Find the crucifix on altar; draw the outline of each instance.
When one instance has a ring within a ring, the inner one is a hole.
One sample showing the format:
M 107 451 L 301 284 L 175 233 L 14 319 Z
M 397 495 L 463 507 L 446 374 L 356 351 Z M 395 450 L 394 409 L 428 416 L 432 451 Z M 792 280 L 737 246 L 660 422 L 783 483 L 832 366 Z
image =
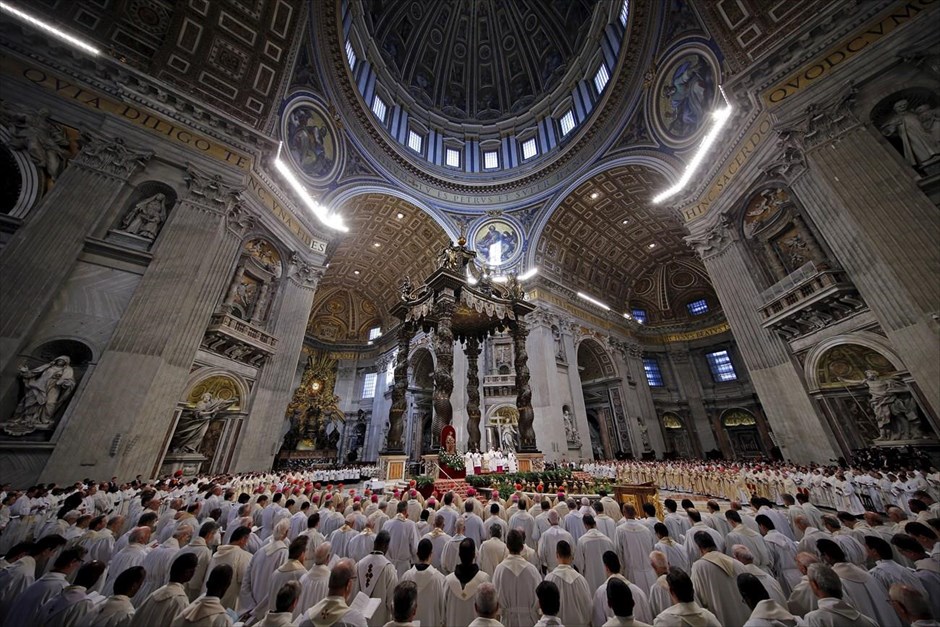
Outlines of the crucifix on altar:
M 465 239 L 461 237 L 456 244 L 443 248 L 438 255 L 438 268 L 418 287 L 407 276 L 402 280 L 399 301 L 391 313 L 401 320 L 398 336 L 398 352 L 394 373 L 387 441 L 380 458 L 387 480 L 403 479 L 406 459 L 402 439 L 407 401 L 409 343 L 419 329 L 431 335 L 437 365 L 433 373 L 432 420 L 432 442 L 440 443 L 442 431 L 453 423 L 453 355 L 455 340 L 460 342 L 468 361 L 467 394 L 467 413 L 468 417 L 466 450 L 479 452 L 481 439 L 480 421 L 481 417 L 478 370 L 477 366 L 482 341 L 491 334 L 508 329 L 513 341 L 520 449 L 517 453 L 520 471 L 530 471 L 541 464 L 542 454 L 537 450 L 525 343 L 528 332 L 524 318 L 536 307 L 523 299 L 525 295 L 515 275 L 510 273 L 504 283 L 497 283 L 487 268 L 476 265 L 476 252 L 467 248 Z

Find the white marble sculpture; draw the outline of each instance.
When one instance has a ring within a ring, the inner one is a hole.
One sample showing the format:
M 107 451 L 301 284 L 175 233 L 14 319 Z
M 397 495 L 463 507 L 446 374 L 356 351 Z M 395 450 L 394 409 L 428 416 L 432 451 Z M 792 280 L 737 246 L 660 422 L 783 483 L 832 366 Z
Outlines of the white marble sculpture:
M 875 415 L 880 433 L 878 440 L 905 440 L 924 437 L 921 428 L 917 405 L 908 387 L 902 381 L 889 376 L 879 377 L 875 370 L 866 370 L 864 380 L 839 379 L 848 384 L 866 384 L 870 395 L 869 403 Z
M 565 409 L 563 413 L 564 424 L 566 433 L 567 443 L 575 445 L 580 445 L 581 441 L 571 413 L 568 409 Z
M 52 121 L 48 109 L 40 108 L 34 111 L 15 105 L 5 105 L 0 110 L 0 122 L 7 126 L 12 136 L 10 147 L 15 150 L 25 150 L 32 162 L 48 176 L 50 180 L 55 180 L 64 168 L 69 141 L 62 126 Z
M 215 418 L 221 413 L 236 403 L 237 399 L 215 399 L 211 393 L 205 393 L 194 407 L 184 410 L 170 445 L 170 453 L 198 453 L 198 448 L 205 436 L 211 422 Z
M 18 373 L 25 387 L 25 394 L 18 404 L 12 417 L 2 425 L 3 431 L 10 435 L 17 436 L 26 435 L 35 431 L 51 429 L 54 425 L 54 418 L 57 410 L 68 398 L 74 389 L 76 382 L 69 356 L 59 356 L 50 362 L 32 369 L 22 366 Z

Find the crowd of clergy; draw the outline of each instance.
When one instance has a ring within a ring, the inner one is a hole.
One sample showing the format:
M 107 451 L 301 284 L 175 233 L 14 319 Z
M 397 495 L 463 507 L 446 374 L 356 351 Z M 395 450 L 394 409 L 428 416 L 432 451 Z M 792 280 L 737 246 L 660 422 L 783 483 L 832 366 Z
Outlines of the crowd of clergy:
M 887 495 L 882 508 L 852 512 L 839 501 L 823 506 L 788 473 L 777 492 L 759 491 L 752 475 L 765 470 L 740 466 L 747 501 L 735 494 L 727 501 L 665 498 L 661 503 L 619 503 L 606 493 L 584 496 L 515 493 L 510 495 L 449 492 L 426 499 L 410 488 L 381 494 L 341 484 L 323 484 L 311 470 L 117 484 L 82 482 L 66 487 L 35 486 L 24 491 L 0 490 L 0 624 L 21 627 L 200 627 L 293 625 L 303 627 L 615 627 L 648 625 L 687 627 L 875 626 L 940 626 L 940 506 L 929 486 Z M 592 465 L 584 470 L 634 481 L 649 475 L 664 485 L 698 481 L 683 463 L 685 476 L 677 477 L 665 463 L 612 463 Z M 702 494 L 719 497 L 704 483 Z

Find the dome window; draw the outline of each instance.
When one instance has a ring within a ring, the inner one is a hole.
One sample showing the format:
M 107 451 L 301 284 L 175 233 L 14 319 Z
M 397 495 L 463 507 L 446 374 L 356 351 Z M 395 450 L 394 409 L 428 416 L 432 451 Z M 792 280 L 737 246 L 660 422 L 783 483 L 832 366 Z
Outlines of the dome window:
M 423 143 L 423 137 L 413 130 L 409 129 L 408 134 L 408 147 L 417 153 L 422 153 Z
M 484 169 L 490 170 L 492 169 L 496 169 L 499 167 L 499 163 L 498 152 L 494 150 L 490 151 L 486 151 L 483 153 L 484 161 Z
M 536 139 L 534 137 L 526 140 L 522 143 L 522 151 L 523 159 L 527 160 L 537 155 L 538 153 L 538 147 Z
M 566 136 L 575 128 L 575 120 L 573 110 L 569 109 L 560 119 L 560 128 L 562 137 Z
M 372 106 L 371 108 L 373 112 L 380 120 L 384 125 L 387 111 L 387 107 L 385 103 L 382 98 L 377 95 L 373 98 Z
M 639 308 L 633 308 L 631 311 L 633 319 L 642 324 L 646 324 L 648 319 L 646 310 Z
M 738 380 L 729 354 L 726 350 L 722 350 L 705 354 L 714 380 L 717 382 L 729 382 Z
M 345 45 L 345 50 L 348 62 L 351 69 L 354 69 L 356 64 L 357 58 L 356 54 L 350 41 L 347 41 Z
M 629 15 L 629 0 L 623 0 L 620 11 L 619 15 L 619 19 L 622 26 L 626 27 Z
M 692 301 L 687 304 L 687 308 L 690 314 L 695 315 L 700 315 L 708 312 L 709 308 L 707 303 L 705 299 L 697 299 L 699 300 Z
M 594 84 L 598 95 L 603 91 L 609 80 L 610 76 L 606 65 L 602 63 L 594 76 Z
M 448 147 L 445 150 L 445 163 L 448 167 L 459 168 L 460 166 L 460 152 L 456 149 Z

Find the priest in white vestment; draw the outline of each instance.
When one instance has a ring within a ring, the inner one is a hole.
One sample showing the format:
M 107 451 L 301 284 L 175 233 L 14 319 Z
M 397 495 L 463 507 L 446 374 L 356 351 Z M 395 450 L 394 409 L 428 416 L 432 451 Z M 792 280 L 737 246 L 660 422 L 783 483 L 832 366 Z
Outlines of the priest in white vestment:
M 361 560 L 356 567 L 357 582 L 359 590 L 367 596 L 381 601 L 373 616 L 367 620 L 370 627 L 382 627 L 390 618 L 392 593 L 398 581 L 398 577 L 395 565 L 387 558 L 386 554 L 389 549 L 390 537 L 388 527 L 393 521 L 388 522 L 382 532 L 376 535 L 373 552 Z M 413 521 L 407 521 L 413 525 Z
M 396 571 L 396 582 L 398 575 L 403 574 L 414 562 L 416 546 L 419 539 L 415 523 L 407 515 L 407 501 L 402 501 L 397 504 L 395 516 L 385 523 L 382 530 L 387 532 L 389 537 L 389 544 L 387 548 L 388 559 L 394 564 Z
M 476 616 L 473 621 L 469 623 L 469 627 L 504 627 L 504 624 L 499 620 L 501 609 L 496 588 L 493 583 L 484 583 L 480 587 L 474 602 L 474 608 Z
M 753 564 L 769 573 L 773 572 L 773 557 L 766 542 L 761 534 L 744 525 L 739 513 L 733 510 L 725 511 L 725 517 L 729 524 L 731 529 L 725 536 L 726 552 L 731 553 L 731 546 L 738 544 L 746 546 L 753 557 Z
M 578 541 L 575 559 L 575 565 L 588 582 L 589 589 L 596 590 L 607 578 L 603 561 L 604 552 L 616 550 L 613 542 L 605 535 L 597 529 L 595 519 L 593 515 L 588 514 L 583 516 L 582 520 L 586 531 Z
M 41 607 L 35 620 L 35 624 L 40 626 L 75 627 L 81 623 L 86 615 L 95 609 L 96 604 L 105 600 L 100 594 L 87 592 L 104 573 L 104 565 L 100 562 L 94 562 L 83 566 L 77 573 L 74 585 L 67 586 L 57 596 L 52 598 Z
M 820 562 L 809 566 L 807 574 L 811 589 L 817 598 L 818 608 L 807 613 L 804 617 L 805 624 L 809 627 L 874 627 L 892 625 L 899 623 L 896 614 L 888 623 L 879 623 L 859 611 L 857 607 L 843 599 L 844 591 L 839 575 L 829 566 Z
M 240 614 L 238 603 L 241 589 L 253 555 L 246 550 L 251 533 L 250 527 L 238 527 L 232 533 L 228 544 L 219 547 L 210 560 L 206 572 L 210 573 L 215 567 L 225 564 L 233 568 L 233 577 L 232 582 L 220 600 L 223 606 Z
M 148 627 L 152 625 L 169 625 L 182 611 L 189 603 L 185 585 L 195 575 L 198 559 L 194 554 L 186 554 L 181 556 L 177 556 L 170 568 L 168 577 L 169 582 L 151 593 L 136 611 L 130 627 Z
M 795 587 L 799 584 L 804 574 L 800 572 L 796 559 L 798 552 L 796 542 L 776 530 L 773 522 L 768 516 L 760 515 L 756 517 L 759 529 L 772 556 L 772 572 L 781 586 L 785 594 L 790 595 Z
M 443 574 L 442 561 L 445 547 L 451 538 L 444 530 L 446 522 L 444 517 L 439 514 L 433 518 L 434 528 L 428 533 L 424 535 L 422 539 L 427 539 L 431 542 L 433 547 L 431 564 Z
M 677 541 L 669 535 L 669 530 L 664 523 L 656 523 L 654 526 L 654 533 L 657 539 L 654 545 L 654 551 L 658 551 L 664 554 L 670 567 L 676 567 L 688 574 L 690 571 L 690 563 L 685 546 Z
M 561 599 L 561 606 L 560 617 L 564 625 L 570 625 L 574 627 L 588 627 L 591 618 L 593 594 L 586 579 L 573 568 L 573 556 L 571 547 L 566 541 L 560 541 L 556 546 L 558 566 L 546 575 L 546 581 L 551 581 L 558 587 Z
M 346 547 L 347 557 L 357 562 L 373 551 L 376 532 L 373 530 L 373 522 L 367 521 L 363 529 L 349 540 Z
M 672 598 L 674 603 L 655 618 L 652 627 L 725 627 L 712 612 L 696 603 L 696 591 L 689 575 L 676 568 L 671 568 L 666 576 Z
M 464 526 L 465 522 L 463 518 L 458 518 L 454 525 L 455 531 L 453 536 L 445 543 L 441 558 L 441 572 L 446 575 L 453 572 L 459 562 L 459 548 L 461 543 L 466 537 L 464 534 Z M 474 541 L 474 547 L 478 546 Z
M 469 538 L 464 538 L 460 541 L 457 553 L 459 560 L 454 567 L 454 571 L 445 577 L 445 619 L 444 624 L 448 627 L 465 627 L 471 623 L 475 617 L 474 603 L 477 591 L 482 584 L 490 581 L 489 576 L 479 568 L 475 562 L 476 558 L 476 549 L 474 541 Z
M 695 534 L 700 531 L 708 533 L 712 538 L 719 552 L 724 552 L 725 541 L 719 532 L 705 524 L 701 518 L 701 513 L 694 509 L 689 509 L 686 514 L 692 526 L 686 532 L 684 545 L 691 569 L 691 567 L 702 555 L 700 550 L 694 539 Z
M 603 587 L 607 604 L 613 615 L 604 623 L 601 623 L 602 627 L 652 627 L 649 623 L 635 619 L 635 603 L 631 588 L 621 580 L 613 578 Z
M 542 578 L 538 571 L 521 555 L 524 545 L 523 535 L 517 530 L 511 530 L 506 544 L 510 554 L 497 566 L 492 580 L 499 594 L 499 600 L 502 611 L 502 621 L 505 627 L 529 627 L 538 621 L 535 589 Z M 570 543 L 568 553 L 570 561 Z
M 509 518 L 509 529 L 521 529 L 525 532 L 526 544 L 533 549 L 537 549 L 537 538 L 534 537 L 536 524 L 535 519 L 527 510 L 527 503 L 525 499 L 518 500 L 518 510 Z
M 462 516 L 464 523 L 464 535 L 474 540 L 476 546 L 479 547 L 488 536 L 486 532 L 484 523 L 480 517 L 473 510 L 473 503 L 469 500 L 464 503 L 465 510 Z
M 333 531 L 327 539 L 333 548 L 333 553 L 339 557 L 350 557 L 347 552 L 347 546 L 350 540 L 358 535 L 358 531 L 354 528 L 355 520 L 354 516 L 350 515 L 345 518 L 344 524 L 339 528 Z
M 356 565 L 349 558 L 338 561 L 331 571 L 328 583 L 328 595 L 315 605 L 304 611 L 293 624 L 299 627 L 367 627 L 366 619 L 356 610 L 350 609 L 348 603 L 355 597 L 356 579 Z
M 900 619 L 906 624 L 918 627 L 935 627 L 939 623 L 932 617 L 936 616 L 932 612 L 926 597 L 914 588 L 900 583 L 890 585 L 889 592 L 889 598 Z
M 169 627 L 230 627 L 233 623 L 232 619 L 220 600 L 231 583 L 232 579 L 232 569 L 227 565 L 220 565 L 210 572 L 206 585 L 206 593 L 187 605 L 169 625 Z M 285 524 L 288 519 L 284 519 Z
M 757 578 L 769 594 L 769 598 L 784 607 L 787 602 L 787 596 L 784 592 L 780 584 L 769 572 L 757 567 L 754 563 L 754 557 L 747 546 L 742 544 L 737 544 L 731 546 L 732 552 L 732 557 L 743 565 L 746 572 Z
M 242 582 L 239 594 L 239 609 L 242 613 L 254 610 L 256 606 L 264 600 L 268 591 L 271 575 L 287 560 L 288 552 L 288 545 L 286 539 L 289 529 L 289 521 L 285 518 L 275 526 L 274 533 L 268 540 L 252 557 Z
M 197 555 L 198 561 L 195 575 L 186 585 L 187 593 L 190 601 L 194 601 L 203 592 L 203 584 L 207 578 L 209 572 L 208 567 L 213 554 L 210 547 L 214 545 L 219 529 L 218 523 L 210 519 L 203 523 L 199 530 L 199 535 L 191 540 L 187 545 L 180 550 L 179 554 L 191 553 Z
M 675 500 L 666 498 L 664 501 L 664 506 L 667 512 L 663 522 L 667 527 L 669 531 L 669 535 L 677 542 L 683 543 L 685 539 L 685 535 L 692 524 L 688 517 L 687 512 L 678 512 L 678 506 Z
M 654 548 L 654 539 L 653 534 L 646 526 L 636 519 L 636 510 L 634 506 L 626 503 L 623 508 L 624 518 L 617 527 L 615 543 L 622 563 L 624 567 L 624 575 L 643 590 L 648 590 L 657 578 L 649 564 L 649 554 Z
M 787 610 L 786 606 L 772 599 L 759 577 L 751 574 L 742 574 L 737 579 L 738 589 L 746 605 L 751 609 L 751 613 L 744 627 L 797 627 L 803 625 L 800 617 L 795 616 Z
M 69 584 L 68 580 L 82 564 L 82 558 L 85 550 L 81 548 L 64 549 L 58 556 L 52 566 L 52 570 L 38 578 L 22 592 L 18 594 L 6 615 L 6 625 L 32 625 L 43 604 L 60 594 Z
M 419 601 L 414 619 L 421 625 L 436 627 L 444 624 L 445 616 L 445 577 L 432 565 L 433 543 L 425 537 L 418 544 L 416 555 L 419 562 L 401 576 L 400 582 L 410 581 L 415 584 Z
M 703 530 L 696 531 L 694 526 L 690 533 L 701 554 L 701 559 L 693 563 L 691 576 L 695 591 L 695 597 L 700 605 L 715 614 L 725 627 L 742 627 L 750 614 L 750 610 L 738 594 L 736 579 L 738 575 L 747 572 L 741 563 L 719 551 L 712 536 Z
M 922 587 L 926 590 L 931 609 L 936 616 L 940 616 L 940 559 L 928 555 L 922 545 L 914 538 L 905 534 L 896 534 L 891 541 L 892 545 L 903 558 L 912 562 L 914 566 L 914 573 Z
M 605 508 L 599 500 L 592 505 L 594 512 L 594 517 L 597 530 L 604 534 L 613 542 L 616 538 L 616 521 L 607 514 Z
M 650 553 L 650 564 L 657 576 L 657 580 L 651 587 L 647 595 L 652 616 L 656 616 L 672 605 L 673 601 L 669 591 L 669 586 L 667 580 L 667 576 L 669 569 L 669 563 L 666 555 L 659 550 Z
M 329 566 L 332 554 L 330 542 L 323 542 L 316 548 L 313 555 L 314 565 L 300 578 L 301 591 L 300 598 L 294 614 L 300 614 L 303 609 L 313 607 L 328 595 L 331 570 Z
M 142 566 L 134 566 L 123 571 L 115 580 L 113 584 L 113 595 L 108 598 L 85 616 L 79 624 L 79 627 L 128 627 L 135 613 L 131 599 L 137 592 L 144 581 L 145 573 Z
M 826 539 L 818 541 L 818 547 L 822 561 L 829 565 L 841 580 L 846 599 L 859 611 L 883 625 L 889 625 L 898 618 L 887 600 L 887 590 L 884 585 L 862 568 L 849 562 L 841 548 L 835 541 Z
M 172 537 L 149 551 L 142 564 L 146 572 L 145 582 L 141 589 L 132 601 L 137 608 L 150 593 L 166 584 L 169 579 L 169 573 L 171 565 L 179 553 L 182 547 L 186 546 L 191 540 L 191 528 L 183 526 Z
M 502 539 L 502 527 L 496 524 L 491 524 L 489 530 L 490 534 L 490 538 L 483 542 L 480 548 L 479 557 L 480 566 L 492 579 L 496 568 L 509 554 L 506 544 Z
M 620 580 L 630 588 L 634 601 L 634 616 L 638 621 L 651 622 L 654 615 L 650 607 L 646 592 L 641 590 L 637 585 L 627 579 L 621 572 L 622 568 L 619 558 L 614 550 L 603 553 L 602 560 L 605 569 L 606 579 L 592 594 L 592 624 L 602 624 L 613 617 L 613 613 L 607 602 L 606 591 L 606 586 L 611 580 L 616 579 Z
M 868 571 L 887 591 L 893 583 L 899 583 L 907 585 L 917 590 L 927 597 L 927 592 L 916 575 L 914 570 L 901 565 L 893 559 L 893 550 L 891 545 L 882 538 L 875 536 L 867 536 L 865 539 L 868 557 L 876 564 Z
M 538 599 L 540 618 L 534 627 L 563 627 L 560 616 L 560 594 L 558 588 L 554 583 L 547 581 L 541 581 L 536 588 L 536 595 Z
M 550 510 L 546 518 L 550 526 L 541 533 L 538 544 L 538 555 L 544 572 L 548 572 L 554 569 L 557 564 L 557 557 L 556 546 L 558 542 L 565 541 L 569 543 L 569 546 L 574 544 L 571 534 L 559 526 L 560 516 L 556 510 Z
M 306 549 L 309 537 L 302 536 L 290 543 L 288 550 L 288 558 L 271 576 L 268 585 L 268 591 L 264 598 L 255 608 L 252 612 L 255 617 L 259 618 L 265 615 L 273 606 L 279 591 L 284 584 L 293 581 L 298 581 L 307 571 L 304 562 L 306 555 Z
M 106 596 L 113 594 L 114 583 L 119 575 L 126 570 L 135 566 L 141 566 L 149 550 L 147 545 L 151 536 L 151 529 L 147 527 L 136 527 L 129 532 L 128 539 L 128 545 L 115 554 L 108 565 L 108 575 L 101 593 Z

